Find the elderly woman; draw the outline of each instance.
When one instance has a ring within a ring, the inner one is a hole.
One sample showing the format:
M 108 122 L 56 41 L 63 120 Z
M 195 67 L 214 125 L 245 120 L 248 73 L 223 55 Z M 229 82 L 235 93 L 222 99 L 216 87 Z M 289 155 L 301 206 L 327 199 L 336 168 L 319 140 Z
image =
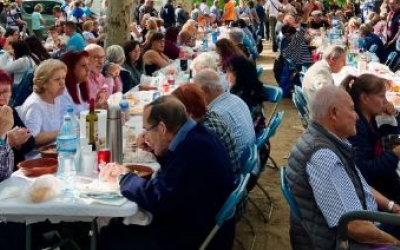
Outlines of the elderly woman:
M 357 135 L 349 139 L 354 149 L 354 161 L 368 183 L 372 187 L 387 197 L 397 202 L 400 202 L 400 178 L 397 172 L 400 155 L 400 146 L 398 145 L 386 150 L 383 147 L 381 138 L 391 134 L 399 134 L 399 127 L 378 127 L 376 117 L 383 114 L 396 114 L 394 107 L 386 100 L 386 90 L 387 80 L 375 76 L 371 74 L 363 74 L 357 77 L 350 75 L 343 80 L 342 85 L 353 99 L 355 110 L 359 117 L 356 124 Z M 338 119 L 344 119 L 346 115 L 337 110 Z
M 140 43 L 137 41 L 132 40 L 125 43 L 123 47 L 125 56 L 125 61 L 121 67 L 120 76 L 123 83 L 123 93 L 125 93 L 136 86 L 140 84 L 140 77 L 144 71 L 142 62 L 140 59 L 139 61 L 141 52 Z
M 185 105 L 187 114 L 199 123 L 203 125 L 216 133 L 221 140 L 228 151 L 235 176 L 236 177 L 238 176 L 240 168 L 239 159 L 239 153 L 235 141 L 232 136 L 229 128 L 219 115 L 216 113 L 207 109 L 207 107 L 204 96 L 205 94 L 201 87 L 196 84 L 182 84 L 175 90 L 171 94 L 177 98 Z
M 250 49 L 249 47 L 244 45 L 244 32 L 239 28 L 231 28 L 231 30 L 229 32 L 229 39 L 234 43 L 240 48 L 247 58 L 253 58 L 253 53 L 250 53 Z M 255 52 L 254 50 L 253 48 L 253 52 Z M 256 55 L 258 54 L 256 53 L 255 53 Z
M 24 122 L 31 133 L 35 138 L 36 146 L 44 145 L 55 141 L 61 124 L 60 115 L 59 117 L 61 104 L 59 96 L 60 96 L 64 93 L 65 85 L 65 78 L 67 71 L 66 65 L 61 61 L 54 59 L 49 59 L 42 62 L 35 71 L 33 82 L 33 92 L 26 100 L 20 108 L 18 112 Z
M 151 75 L 158 70 L 168 65 L 169 63 L 169 58 L 163 53 L 164 49 L 165 42 L 164 35 L 161 33 L 155 33 L 153 34 L 152 34 L 148 45 L 144 49 L 143 59 L 144 67 L 146 75 Z
M 264 128 L 265 126 L 265 119 L 262 112 L 263 108 L 263 104 L 265 97 L 263 88 L 263 84 L 258 77 L 256 68 L 254 63 L 243 57 L 234 57 L 230 60 L 229 60 L 226 66 L 226 76 L 230 84 L 230 92 L 238 96 L 246 103 L 250 110 L 253 121 L 255 131 L 256 135 L 260 133 Z
M 0 69 L 0 156 L 0 162 L 2 168 L 4 163 L 13 170 L 17 164 L 25 159 L 25 154 L 29 153 L 35 146 L 35 140 L 23 123 L 15 109 L 8 106 L 7 105 L 12 94 L 12 82 L 10 77 L 5 71 Z M 7 171 L 0 171 L 1 178 L 8 177 L 10 173 Z M 11 154 L 13 154 L 13 161 L 11 161 Z M 12 152 L 9 150 L 12 149 Z M 7 136 L 7 140 L 5 140 Z
M 90 69 L 89 64 L 89 56 L 88 52 L 84 51 L 74 52 L 71 51 L 66 53 L 61 59 L 67 66 L 68 70 L 65 78 L 65 84 L 66 88 L 60 98 L 61 107 L 60 114 L 60 119 L 62 119 L 67 112 L 68 107 L 72 106 L 76 115 L 78 115 L 82 111 L 89 110 L 89 93 L 87 83 L 87 78 L 88 78 Z

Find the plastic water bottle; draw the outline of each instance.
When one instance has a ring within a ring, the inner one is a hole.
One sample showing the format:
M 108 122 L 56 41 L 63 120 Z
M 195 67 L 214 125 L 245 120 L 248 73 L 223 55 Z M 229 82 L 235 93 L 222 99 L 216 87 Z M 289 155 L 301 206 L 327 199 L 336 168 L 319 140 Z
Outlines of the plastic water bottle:
M 64 191 L 68 193 L 72 193 L 74 188 L 74 182 L 76 174 L 75 161 L 75 154 L 77 150 L 78 146 L 78 139 L 75 126 L 74 125 L 73 119 L 68 112 L 65 116 L 56 140 L 57 144 L 58 158 L 58 164 L 57 177 L 63 181 L 65 185 Z
M 121 121 L 123 127 L 125 124 L 130 118 L 129 110 L 130 108 L 129 102 L 123 97 L 119 104 L 121 111 Z
M 80 142 L 79 144 L 80 138 L 80 124 L 79 120 L 74 113 L 74 110 L 72 106 L 68 106 L 67 108 L 67 112 L 71 118 L 73 126 L 73 129 L 75 133 L 75 135 L 77 139 L 77 148 L 74 157 L 75 170 L 79 172 L 81 155 L 80 148 Z
M 208 47 L 208 34 L 206 33 L 204 33 L 203 40 L 202 42 L 204 43 L 202 44 L 203 46 L 204 51 L 207 51 Z

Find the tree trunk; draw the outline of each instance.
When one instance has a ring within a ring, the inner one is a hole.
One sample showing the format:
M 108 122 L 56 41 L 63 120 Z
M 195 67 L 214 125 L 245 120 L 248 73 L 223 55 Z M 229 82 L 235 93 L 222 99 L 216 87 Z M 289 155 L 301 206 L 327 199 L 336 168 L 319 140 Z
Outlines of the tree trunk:
M 129 26 L 132 22 L 132 11 L 134 7 L 134 1 L 130 0 L 108 0 L 106 24 L 106 32 L 105 47 L 112 45 L 118 45 L 122 46 L 128 40 L 130 40 L 130 35 Z

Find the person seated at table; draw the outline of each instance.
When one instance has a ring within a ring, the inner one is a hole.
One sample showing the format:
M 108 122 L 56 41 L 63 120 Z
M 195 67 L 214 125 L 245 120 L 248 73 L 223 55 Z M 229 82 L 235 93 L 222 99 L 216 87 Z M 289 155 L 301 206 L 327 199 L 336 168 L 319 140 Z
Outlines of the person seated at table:
M 193 41 L 193 40 L 190 33 L 187 31 L 180 31 L 177 38 L 177 42 L 181 47 L 183 46 L 192 48 L 195 47 L 195 41 Z
M 197 26 L 197 21 L 189 19 L 189 20 L 185 21 L 187 22 L 182 26 L 181 32 L 184 31 L 185 31 L 189 32 L 191 39 L 191 40 L 190 44 L 194 47 L 196 43 L 197 35 L 198 31 Z
M 250 53 L 250 49 L 246 46 L 243 43 L 244 35 L 243 31 L 239 28 L 231 28 L 229 32 L 229 38 L 243 53 L 246 57 L 247 58 L 251 59 L 253 58 L 253 54 Z M 253 51 L 254 53 L 254 48 Z
M 234 187 L 234 177 L 227 150 L 215 133 L 188 117 L 185 107 L 179 100 L 169 94 L 159 98 L 144 107 L 143 124 L 144 133 L 138 138 L 138 146 L 144 150 L 152 152 L 159 160 L 161 168 L 152 180 L 146 180 L 127 170 L 120 165 L 112 163 L 107 165 L 102 175 L 107 181 L 114 182 L 118 179 L 121 194 L 152 214 L 153 218 L 149 226 L 124 225 L 120 222 L 112 221 L 109 225 L 102 228 L 100 232 L 100 249 L 198 249 L 215 224 L 215 216 Z M 234 217 L 223 225 L 208 249 L 231 249 L 234 237 Z
M 66 113 L 69 106 L 73 107 L 75 115 L 79 115 L 81 111 L 85 111 L 89 109 L 89 93 L 87 79 L 89 75 L 90 70 L 89 61 L 89 55 L 87 51 L 83 51 L 75 52 L 70 51 L 65 54 L 61 59 L 67 66 L 68 70 L 65 79 L 65 89 L 63 95 L 60 96 L 61 109 L 60 110 L 60 119 L 62 120 Z M 101 95 L 103 96 L 99 96 L 98 102 L 105 102 L 105 94 Z
M 40 40 L 35 36 L 30 36 L 24 39 L 31 53 L 41 62 L 43 61 L 51 58 L 49 53 L 48 53 L 46 49 L 43 45 L 41 40 Z
M 64 93 L 65 85 L 65 78 L 67 71 L 66 65 L 61 61 L 54 59 L 49 59 L 42 62 L 35 71 L 33 81 L 33 93 L 29 96 L 18 110 L 19 115 L 24 122 L 33 137 L 35 137 L 36 146 L 45 145 L 54 142 L 56 138 L 61 125 L 60 115 L 60 109 L 61 105 L 59 96 L 60 96 Z
M 13 120 L 12 129 L 7 131 L 7 139 L 8 145 L 12 148 L 14 156 L 14 170 L 17 170 L 16 165 L 20 162 L 25 161 L 25 154 L 29 153 L 35 146 L 35 140 L 19 116 L 17 112 L 14 108 L 10 108 L 12 109 Z M 12 95 L 12 82 L 11 78 L 5 71 L 0 69 L 0 107 L 6 107 L 9 102 Z
M 231 58 L 236 57 L 246 57 L 242 50 L 232 41 L 226 38 L 223 38 L 219 39 L 215 45 L 216 45 L 216 52 L 219 56 L 219 66 L 221 66 L 222 70 L 225 71 L 225 68 L 227 63 Z
M 224 121 L 229 127 L 234 138 L 240 154 L 250 145 L 255 144 L 255 132 L 252 117 L 249 109 L 245 102 L 236 95 L 224 91 L 218 73 L 210 69 L 205 69 L 195 74 L 193 79 L 195 84 L 197 84 L 203 89 L 208 110 L 216 112 Z
M 359 117 L 357 121 L 357 134 L 348 139 L 354 147 L 354 160 L 369 185 L 387 197 L 400 203 L 400 178 L 398 172 L 398 165 L 400 157 L 400 146 L 396 146 L 392 149 L 385 150 L 382 143 L 382 138 L 390 134 L 400 134 L 399 126 L 395 127 L 382 126 L 378 127 L 376 120 L 376 116 L 384 114 L 393 115 L 397 113 L 392 104 L 387 101 L 386 96 L 386 88 L 387 80 L 383 79 L 371 74 L 363 74 L 357 77 L 350 75 L 343 80 L 342 84 L 353 99 L 355 109 Z
M 53 54 L 60 51 L 63 52 L 65 51 L 66 41 L 66 40 L 61 37 L 60 38 L 59 32 L 58 32 L 56 27 L 55 26 L 51 26 L 48 31 L 49 36 L 48 37 L 45 42 L 44 46 L 49 53 Z
M 382 41 L 379 36 L 374 33 L 372 27 L 366 24 L 362 24 L 360 27 L 360 37 L 363 41 L 361 44 L 361 48 L 365 51 L 369 51 L 371 47 L 371 46 L 375 45 L 377 48 L 375 52 L 374 52 L 381 62 L 385 61 L 384 54 L 384 45 Z
M 5 104 L 0 107 L 0 183 L 11 176 L 14 168 L 14 154 L 12 148 L 9 144 L 7 140 L 7 133 L 12 130 L 14 124 L 13 113 L 13 109 Z
M 353 149 L 347 138 L 356 135 L 356 123 L 358 116 L 354 109 L 353 101 L 347 92 L 341 88 L 333 85 L 328 85 L 319 89 L 310 101 L 310 109 L 312 121 L 296 143 L 290 154 L 285 178 L 302 216 L 301 221 L 294 216 L 290 216 L 290 240 L 293 249 L 321 249 L 332 250 L 336 248 L 337 231 L 340 218 L 347 212 L 362 210 L 375 211 L 379 208 L 393 213 L 400 214 L 400 207 L 369 186 L 358 169 L 364 167 L 353 160 L 352 153 Z M 377 225 L 370 221 L 354 220 L 347 225 L 350 246 L 363 244 L 365 248 L 350 248 L 354 249 L 372 249 L 365 246 L 368 243 L 380 245 L 391 245 L 400 246 L 400 241 L 389 233 L 396 233 L 389 230 L 389 225 Z
M 241 98 L 247 105 L 249 109 L 251 114 L 254 127 L 255 134 L 258 135 L 265 127 L 265 118 L 263 114 L 263 103 L 266 99 L 263 87 L 263 83 L 259 80 L 256 68 L 254 63 L 243 57 L 234 57 L 227 62 L 226 69 L 226 77 L 230 85 L 230 93 L 234 94 Z
M 143 63 L 142 65 L 142 60 L 140 60 L 141 51 L 140 42 L 133 40 L 126 42 L 123 47 L 125 55 L 125 61 L 121 68 L 120 75 L 123 82 L 123 94 L 140 84 L 140 80 L 141 76 L 144 72 Z M 129 77 L 130 81 L 124 80 L 126 76 L 125 72 L 129 72 Z
M 165 33 L 165 44 L 163 53 L 169 58 L 173 60 L 179 58 L 180 49 L 178 45 L 177 44 L 178 35 L 179 31 L 178 28 L 174 27 L 168 27 Z
M 65 24 L 65 33 L 69 38 L 66 45 L 66 51 L 80 51 L 84 50 L 84 49 L 87 44 L 86 45 L 86 41 L 84 38 L 81 34 L 77 32 L 77 24 L 71 21 L 67 21 Z
M 90 71 L 88 76 L 87 81 L 89 92 L 89 99 L 95 99 L 95 106 L 98 108 L 107 108 L 107 103 L 106 101 L 111 94 L 122 91 L 122 84 L 119 77 L 120 71 L 120 65 L 116 63 L 111 62 L 105 65 L 105 60 L 106 58 L 104 48 L 96 44 L 90 44 L 85 47 L 85 51 L 89 53 L 89 65 Z M 123 62 L 121 58 L 125 56 L 120 49 L 119 57 L 121 62 Z M 102 73 L 104 69 L 105 77 Z
M 357 43 L 359 38 L 360 38 L 360 31 L 359 29 L 361 25 L 361 23 L 359 19 L 355 17 L 352 17 L 348 22 L 347 26 L 345 30 L 345 35 L 344 37 L 351 46 L 353 46 Z
M 146 75 L 150 76 L 155 72 L 160 69 L 167 66 L 169 63 L 169 58 L 163 53 L 164 49 L 165 42 L 164 35 L 161 33 L 153 33 L 150 38 L 149 43 L 143 50 L 143 59 L 144 67 Z
M 235 178 L 239 176 L 240 171 L 239 154 L 235 141 L 232 136 L 230 129 L 218 114 L 212 111 L 209 111 L 204 98 L 205 94 L 203 90 L 198 85 L 194 84 L 182 84 L 170 94 L 174 96 L 178 99 L 185 105 L 188 116 L 216 133 L 221 140 L 228 151 L 231 163 Z
M 334 81 L 332 73 L 338 73 L 345 66 L 347 58 L 346 50 L 339 46 L 331 46 L 323 51 L 323 56 L 322 60 L 318 61 L 308 69 L 304 75 L 302 85 L 302 89 L 306 100 L 310 100 L 316 91 L 323 86 L 334 84 Z
M 323 18 L 322 12 L 320 10 L 316 10 L 311 12 L 312 18 L 311 23 L 310 21 L 309 26 L 311 29 L 315 29 L 318 30 L 321 28 L 325 28 L 326 30 L 330 28 L 331 24 Z

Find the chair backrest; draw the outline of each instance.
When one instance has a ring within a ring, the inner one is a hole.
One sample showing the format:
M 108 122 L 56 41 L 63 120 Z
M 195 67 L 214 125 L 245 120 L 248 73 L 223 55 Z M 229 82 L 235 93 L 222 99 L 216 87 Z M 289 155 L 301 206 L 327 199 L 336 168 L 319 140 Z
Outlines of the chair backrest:
M 390 52 L 385 63 L 386 65 L 390 67 L 393 62 L 397 56 L 397 52 L 395 51 L 391 51 L 393 52 Z
M 256 68 L 258 77 L 262 77 L 261 76 L 263 72 L 263 67 L 260 65 L 256 65 Z
M 206 249 L 206 248 L 218 231 L 222 224 L 232 218 L 235 214 L 237 205 L 241 202 L 246 198 L 247 192 L 246 188 L 249 181 L 250 175 L 248 172 L 246 175 L 241 175 L 240 180 L 237 186 L 229 196 L 221 208 L 218 212 L 216 216 L 216 224 L 203 243 L 199 249 L 202 250 Z
M 374 45 L 371 45 L 368 51 L 372 53 L 375 53 L 377 51 L 378 47 L 376 44 L 372 44 Z
M 282 100 L 283 94 L 283 90 L 279 86 L 265 85 L 264 86 L 265 102 L 269 102 L 274 104 L 274 105 L 271 112 L 268 113 L 270 113 L 268 119 L 266 123 L 267 127 L 270 124 L 271 120 L 274 115 L 276 111 L 280 101 Z M 264 116 L 266 116 L 265 113 Z
M 257 145 L 255 144 L 252 145 L 247 147 L 245 151 L 245 152 L 242 153 L 241 158 L 241 167 L 242 165 L 241 174 L 243 174 L 244 175 L 251 172 L 257 167 L 258 159 L 258 154 Z
M 269 139 L 270 135 L 270 129 L 271 128 L 268 127 L 264 128 L 261 134 L 256 138 L 256 143 L 258 151 L 259 150 L 266 144 Z
M 280 170 L 280 174 L 281 188 L 283 195 L 288 203 L 291 211 L 293 215 L 297 218 L 301 220 L 301 214 L 296 202 L 294 198 L 291 193 L 290 189 L 286 181 L 286 168 L 285 166 L 281 166 Z
M 268 139 L 275 135 L 277 129 L 281 123 L 283 119 L 284 115 L 284 111 L 280 111 L 275 115 L 271 121 L 270 125 L 269 126 L 270 131 L 269 132 L 269 137 Z

